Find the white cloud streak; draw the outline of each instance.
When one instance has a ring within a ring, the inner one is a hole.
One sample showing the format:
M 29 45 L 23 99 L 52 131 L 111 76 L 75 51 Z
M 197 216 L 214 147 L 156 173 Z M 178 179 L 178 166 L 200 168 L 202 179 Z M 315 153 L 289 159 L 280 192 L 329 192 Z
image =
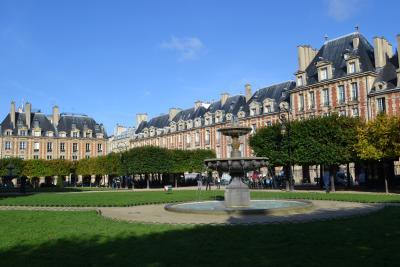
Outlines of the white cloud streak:
M 187 61 L 194 60 L 198 59 L 203 52 L 205 47 L 204 46 L 204 45 L 200 39 L 196 37 L 186 37 L 180 38 L 173 36 L 167 41 L 165 41 L 161 44 L 161 48 L 168 50 L 175 51 L 178 55 L 178 60 L 181 61 Z
M 327 0 L 328 8 L 328 15 L 338 21 L 344 21 L 349 18 L 357 12 L 360 6 L 362 1 L 360 0 Z

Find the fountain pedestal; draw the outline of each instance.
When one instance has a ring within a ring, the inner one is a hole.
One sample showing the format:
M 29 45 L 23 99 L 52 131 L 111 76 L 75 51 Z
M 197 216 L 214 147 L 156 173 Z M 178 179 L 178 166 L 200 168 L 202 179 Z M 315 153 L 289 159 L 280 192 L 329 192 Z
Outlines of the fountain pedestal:
M 249 187 L 245 184 L 243 183 L 239 177 L 234 177 L 231 183 L 226 187 L 224 195 L 225 199 L 224 203 L 227 208 L 232 208 L 249 207 L 250 205 L 250 194 Z

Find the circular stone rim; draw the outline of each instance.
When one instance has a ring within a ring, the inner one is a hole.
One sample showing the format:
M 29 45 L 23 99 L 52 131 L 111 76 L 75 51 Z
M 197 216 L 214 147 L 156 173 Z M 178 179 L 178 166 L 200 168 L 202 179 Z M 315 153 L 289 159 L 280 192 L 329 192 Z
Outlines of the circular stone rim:
M 304 213 L 309 211 L 313 209 L 313 205 L 311 201 L 303 200 L 288 200 L 284 199 L 280 200 L 274 199 L 268 200 L 250 200 L 253 201 L 274 201 L 295 202 L 299 202 L 306 205 L 294 207 L 272 208 L 260 208 L 256 209 L 238 208 L 227 208 L 223 210 L 197 210 L 191 209 L 183 210 L 176 207 L 183 204 L 190 204 L 210 202 L 224 202 L 222 201 L 207 201 L 185 202 L 177 204 L 168 204 L 164 206 L 164 209 L 168 211 L 186 214 L 197 214 L 220 215 L 232 214 L 245 215 L 288 215 L 298 213 Z

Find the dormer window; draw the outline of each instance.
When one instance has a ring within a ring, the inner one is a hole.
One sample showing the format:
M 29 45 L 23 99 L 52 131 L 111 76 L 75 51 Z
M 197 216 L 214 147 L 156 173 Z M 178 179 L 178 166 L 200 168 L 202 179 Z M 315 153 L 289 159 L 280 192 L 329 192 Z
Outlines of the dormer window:
M 346 59 L 346 61 L 347 73 L 350 74 L 356 73 L 360 71 L 360 69 L 359 58 L 355 56 L 351 56 Z
M 349 74 L 354 73 L 355 73 L 355 64 L 356 63 L 352 62 L 350 64 L 349 62 L 349 67 L 348 72 Z
M 276 104 L 274 99 L 266 98 L 263 102 L 264 109 L 264 113 L 271 113 L 275 111 L 274 108 Z
M 66 137 L 66 132 L 60 132 L 59 135 L 61 137 Z
M 324 80 L 328 79 L 328 69 L 326 68 L 322 68 L 320 71 L 320 79 L 321 81 Z
M 46 134 L 47 137 L 53 137 L 54 135 L 52 131 L 47 131 Z
M 178 131 L 179 130 L 181 131 L 185 129 L 185 125 L 184 121 L 179 121 L 178 127 Z
M 187 129 L 191 129 L 193 126 L 193 121 L 192 120 L 188 120 L 186 123 L 186 127 Z
M 226 116 L 226 120 L 229 121 L 233 120 L 232 119 L 232 114 L 230 113 L 229 112 Z
M 152 126 L 152 128 L 150 128 L 150 135 L 151 137 L 155 136 L 155 130 Z
M 11 136 L 12 135 L 12 131 L 10 130 L 6 130 L 5 133 L 6 136 Z
M 71 135 L 72 135 L 73 138 L 78 138 L 79 136 L 79 132 L 77 131 L 73 131 Z
M 260 106 L 258 102 L 252 102 L 250 105 L 250 116 L 254 116 L 259 115 L 260 111 L 259 113 Z
M 244 118 L 246 115 L 247 114 L 243 111 L 239 111 L 238 114 L 238 118 Z
M 87 131 L 85 135 L 86 135 L 86 138 L 91 138 L 92 136 L 92 132 L 91 131 Z
M 195 121 L 195 127 L 201 127 L 201 118 L 196 118 Z
M 40 130 L 37 130 L 33 131 L 33 136 L 38 137 L 42 136 L 41 135 L 41 131 Z
M 27 136 L 27 130 L 23 129 L 24 130 L 19 130 L 19 135 L 22 136 Z
M 176 123 L 175 122 L 171 122 L 170 127 L 171 132 L 175 132 L 176 130 Z

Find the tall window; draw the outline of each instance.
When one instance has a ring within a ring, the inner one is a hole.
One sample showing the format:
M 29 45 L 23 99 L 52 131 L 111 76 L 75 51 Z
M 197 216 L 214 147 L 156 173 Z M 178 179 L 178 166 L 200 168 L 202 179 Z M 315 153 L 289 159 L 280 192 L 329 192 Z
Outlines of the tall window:
M 74 131 L 72 134 L 73 139 L 74 138 L 78 138 L 78 132 Z
M 77 152 L 78 150 L 78 144 L 77 143 L 73 143 L 73 152 Z
M 326 88 L 324 89 L 323 90 L 323 104 L 324 106 L 328 106 L 330 105 L 329 96 L 329 90 L 330 89 Z
M 220 144 L 220 140 L 221 134 L 218 130 L 216 133 L 216 143 L 219 144 Z
M 19 143 L 19 149 L 21 150 L 25 150 L 26 148 L 26 142 L 22 141 Z
M 352 100 L 354 101 L 358 100 L 358 85 L 357 83 L 353 83 L 351 84 L 352 90 Z
M 338 88 L 338 99 L 339 97 L 338 101 L 340 105 L 341 104 L 345 103 L 345 89 L 343 85 L 339 85 Z
M 26 136 L 27 135 L 27 131 L 25 130 L 20 130 L 20 134 L 19 132 L 20 136 Z
M 256 124 L 252 124 L 251 127 L 252 131 L 251 129 L 251 134 L 255 134 L 257 129 L 257 128 Z
M 205 140 L 205 144 L 208 144 L 206 145 L 210 144 L 210 131 L 208 130 L 206 131 Z
M 34 154 L 33 159 L 39 159 L 39 155 L 35 155 Z
M 60 155 L 60 159 L 65 159 L 65 155 Z
M 189 145 L 191 142 L 191 136 L 192 135 L 188 134 L 186 136 L 186 143 Z
M 385 99 L 383 96 L 382 98 L 378 98 L 377 101 L 378 111 L 379 113 L 383 113 L 386 112 Z
M 48 142 L 47 145 L 47 152 L 52 152 L 53 143 L 52 142 Z
M 328 79 L 328 69 L 326 68 L 322 68 L 320 72 L 320 75 L 321 81 L 324 80 Z
M 271 113 L 272 111 L 271 105 L 267 105 L 266 108 L 266 113 Z
M 309 105 L 310 109 L 315 109 L 315 95 L 314 91 L 310 91 L 312 92 L 309 92 Z
M 60 152 L 65 152 L 65 143 L 60 143 Z
M 98 144 L 97 145 L 97 149 L 100 154 L 103 150 L 102 145 L 101 143 L 100 143 Z
M 299 96 L 299 111 L 304 111 L 304 96 L 305 95 L 301 94 Z
M 85 148 L 86 152 L 90 152 L 90 143 L 86 143 L 85 146 Z
M 10 141 L 5 141 L 5 150 L 11 150 L 11 146 L 12 148 L 11 143 Z
M 196 145 L 199 145 L 200 143 L 200 134 L 201 133 L 197 132 L 195 134 L 195 141 Z
M 39 142 L 35 142 L 34 145 L 34 152 L 38 152 L 40 148 L 40 143 Z
M 353 117 L 358 117 L 359 115 L 359 110 L 357 106 L 356 108 L 354 108 L 352 109 Z

